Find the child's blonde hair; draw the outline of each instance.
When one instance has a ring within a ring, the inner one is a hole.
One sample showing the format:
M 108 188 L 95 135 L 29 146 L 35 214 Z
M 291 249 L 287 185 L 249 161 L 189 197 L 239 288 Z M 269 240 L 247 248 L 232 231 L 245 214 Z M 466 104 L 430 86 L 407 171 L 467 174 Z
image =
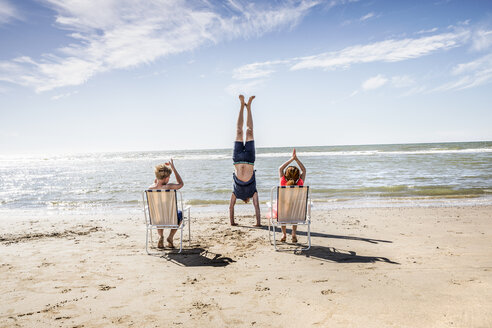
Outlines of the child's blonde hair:
M 160 180 L 164 179 L 168 177 L 172 174 L 172 171 L 170 167 L 169 169 L 169 166 L 165 164 L 160 164 L 156 166 L 155 167 L 155 174 L 156 178 Z

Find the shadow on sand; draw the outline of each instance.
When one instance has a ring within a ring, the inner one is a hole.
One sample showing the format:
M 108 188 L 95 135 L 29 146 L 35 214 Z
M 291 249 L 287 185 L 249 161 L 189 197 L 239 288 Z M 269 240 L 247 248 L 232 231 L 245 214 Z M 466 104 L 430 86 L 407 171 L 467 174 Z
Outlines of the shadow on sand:
M 303 255 L 310 258 L 326 261 L 341 263 L 368 263 L 383 262 L 393 264 L 401 264 L 384 257 L 366 256 L 357 255 L 355 251 L 342 251 L 332 247 L 316 246 L 312 246 L 309 250 L 305 251 L 297 251 L 293 253 L 299 255 Z
M 334 239 L 340 239 L 360 241 L 366 242 L 374 244 L 383 243 L 392 243 L 392 241 L 369 238 L 351 236 L 337 235 L 321 233 L 311 231 L 311 236 L 314 237 Z M 268 226 L 257 227 L 251 226 L 238 226 L 240 227 L 258 229 L 260 229 L 268 231 Z M 299 236 L 307 236 L 307 232 L 303 231 L 297 230 L 296 234 Z M 289 236 L 292 232 L 292 229 L 288 228 L 287 227 L 286 231 Z M 280 228 L 278 228 L 276 233 L 280 233 Z
M 180 253 L 173 252 L 165 254 L 161 257 L 176 264 L 181 266 L 192 267 L 208 266 L 215 267 L 224 267 L 236 261 L 228 257 L 224 257 L 220 254 L 216 254 L 199 247 L 194 247 L 196 248 L 184 250 Z

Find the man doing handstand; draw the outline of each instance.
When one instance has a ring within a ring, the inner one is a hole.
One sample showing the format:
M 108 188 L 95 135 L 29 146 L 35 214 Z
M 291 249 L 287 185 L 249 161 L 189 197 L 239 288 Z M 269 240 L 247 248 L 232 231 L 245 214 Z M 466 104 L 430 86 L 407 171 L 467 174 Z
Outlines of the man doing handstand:
M 235 171 L 233 174 L 233 191 L 231 197 L 229 209 L 230 213 L 230 222 L 233 226 L 237 225 L 234 220 L 234 208 L 237 197 L 247 203 L 252 198 L 256 216 L 256 226 L 261 227 L 259 200 L 256 185 L 254 165 L 255 159 L 255 149 L 253 131 L 253 122 L 251 110 L 251 104 L 255 96 L 250 97 L 247 104 L 245 104 L 243 95 L 239 96 L 241 104 L 240 110 L 237 122 L 237 129 L 233 155 L 233 160 Z M 243 120 L 244 106 L 247 110 L 246 133 L 246 141 L 244 144 L 243 131 Z

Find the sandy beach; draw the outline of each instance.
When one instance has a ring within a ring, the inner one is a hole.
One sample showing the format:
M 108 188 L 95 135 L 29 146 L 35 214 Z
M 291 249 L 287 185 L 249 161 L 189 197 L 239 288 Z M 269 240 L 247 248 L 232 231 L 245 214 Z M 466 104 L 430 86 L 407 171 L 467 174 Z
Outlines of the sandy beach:
M 52 219 L 32 218 L 1 220 L 0 253 L 0 327 L 102 327 L 107 326 L 164 327 L 466 327 L 492 327 L 492 219 L 492 206 L 471 206 L 464 207 L 339 209 L 331 211 L 314 209 L 312 227 L 312 249 L 306 252 L 275 252 L 269 242 L 267 228 L 253 228 L 253 214 L 238 216 L 239 227 L 228 226 L 227 213 L 199 213 L 199 208 L 192 209 L 192 246 L 187 244 L 182 254 L 166 251 L 152 257 L 145 253 L 145 228 L 142 215 L 121 215 L 72 218 L 69 214 Z M 306 233 L 299 232 L 299 242 L 306 242 Z

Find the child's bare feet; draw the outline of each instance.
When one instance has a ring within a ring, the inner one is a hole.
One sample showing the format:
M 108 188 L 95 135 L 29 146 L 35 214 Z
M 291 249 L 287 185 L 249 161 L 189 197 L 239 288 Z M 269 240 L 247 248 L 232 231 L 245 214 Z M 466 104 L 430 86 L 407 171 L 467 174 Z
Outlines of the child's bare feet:
M 284 235 L 280 240 L 281 242 L 285 242 L 286 240 L 286 236 Z
M 249 108 L 250 107 L 252 102 L 255 97 L 256 96 L 251 96 L 249 99 L 247 104 L 245 105 Z
M 244 95 L 239 95 L 239 99 L 240 99 L 242 105 L 245 103 L 244 99 Z
M 160 248 L 164 248 L 163 242 L 163 238 L 164 237 L 160 236 L 157 247 Z
M 296 236 L 292 236 L 292 241 L 293 243 L 297 243 L 297 237 Z
M 167 247 L 172 248 L 174 248 L 173 241 L 172 239 L 168 238 L 166 239 L 168 244 L 167 243 Z
M 234 222 L 229 223 L 232 225 L 230 226 L 238 226 L 238 224 Z

